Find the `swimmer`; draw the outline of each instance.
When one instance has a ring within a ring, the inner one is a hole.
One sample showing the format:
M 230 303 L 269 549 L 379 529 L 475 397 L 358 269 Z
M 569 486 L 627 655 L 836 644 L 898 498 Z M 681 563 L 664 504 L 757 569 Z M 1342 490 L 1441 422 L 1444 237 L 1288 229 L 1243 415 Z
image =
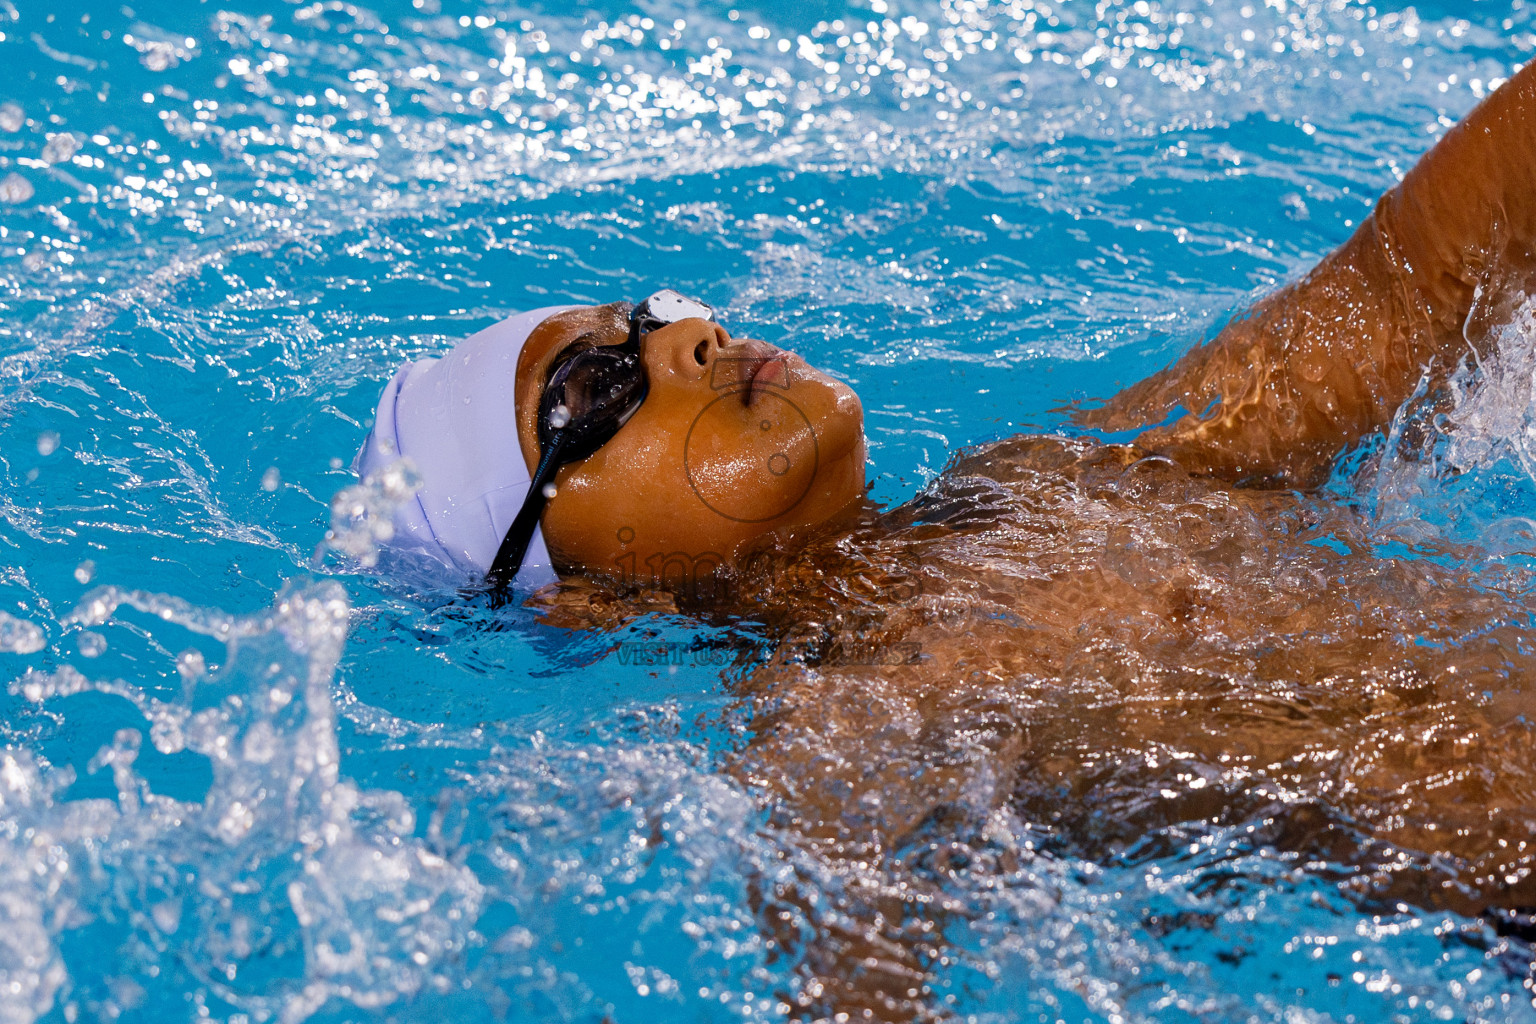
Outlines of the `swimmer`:
M 734 568 L 743 550 L 767 531 L 800 529 L 824 523 L 861 498 L 866 484 L 862 410 L 852 390 L 788 352 L 759 341 L 733 339 L 705 304 L 663 290 L 637 306 L 553 307 L 515 316 L 473 336 L 444 357 L 403 365 L 383 393 L 373 430 L 353 466 L 361 475 L 376 473 L 402 456 L 412 460 L 423 484 L 397 515 L 394 548 L 436 558 L 468 581 L 484 575 L 494 587 L 551 583 L 556 574 L 661 578 L 685 562 L 688 579 Z
M 1361 906 L 1445 908 L 1518 931 L 1536 897 L 1536 727 L 1536 654 L 1527 640 L 1536 607 L 1524 576 L 1480 574 L 1470 551 L 1442 560 L 1377 556 L 1368 527 L 1349 508 L 1310 494 L 1345 448 L 1386 424 L 1421 385 L 1431 393 L 1529 295 L 1536 242 L 1536 67 L 1526 67 L 1446 134 L 1337 250 L 1168 368 L 1080 416 L 1092 428 L 1140 432 L 1132 445 L 1050 436 L 1012 438 L 962 453 L 912 502 L 882 510 L 865 501 L 862 410 L 850 389 L 778 347 L 735 338 L 704 304 L 663 292 L 641 303 L 535 311 L 482 332 L 442 359 L 405 366 L 389 386 L 358 468 L 376 472 L 402 454 L 414 460 L 424 487 L 397 520 L 397 543 L 499 589 L 565 580 L 543 600 L 556 621 L 597 621 L 637 587 L 748 622 L 782 645 L 737 688 L 754 712 L 749 739 L 727 757 L 729 770 L 764 796 L 789 858 L 808 857 L 843 881 L 814 897 L 787 880 L 761 893 L 763 930 L 802 970 L 794 1011 L 803 1018 L 910 1020 L 937 1017 L 928 988 L 950 922 L 973 904 L 945 895 L 967 879 L 1018 867 L 988 836 L 1034 834 L 1042 847 L 1092 859 L 1127 859 L 1231 825 L 1296 868 L 1340 870 Z

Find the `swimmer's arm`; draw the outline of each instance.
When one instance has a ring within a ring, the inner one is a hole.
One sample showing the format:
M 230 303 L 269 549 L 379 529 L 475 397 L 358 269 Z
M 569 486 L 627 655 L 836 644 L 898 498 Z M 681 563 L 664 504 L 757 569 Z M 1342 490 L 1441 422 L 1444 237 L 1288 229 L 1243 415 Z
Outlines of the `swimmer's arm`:
M 1139 445 L 1174 457 L 1190 469 L 1239 482 L 1304 487 L 1321 483 L 1340 449 L 1388 422 L 1426 373 L 1443 376 L 1470 352 L 1469 337 L 1477 341 L 1477 321 L 1498 315 L 1493 307 L 1512 291 L 1526 287 L 1536 249 L 1536 69 L 1536 62 L 1516 74 L 1458 124 L 1380 201 L 1353 236 L 1298 282 L 1266 298 L 1173 366 L 1118 394 L 1103 408 L 1083 415 L 1087 424 L 1117 431 L 1147 427 L 1183 410 L 1176 422 L 1143 432 Z

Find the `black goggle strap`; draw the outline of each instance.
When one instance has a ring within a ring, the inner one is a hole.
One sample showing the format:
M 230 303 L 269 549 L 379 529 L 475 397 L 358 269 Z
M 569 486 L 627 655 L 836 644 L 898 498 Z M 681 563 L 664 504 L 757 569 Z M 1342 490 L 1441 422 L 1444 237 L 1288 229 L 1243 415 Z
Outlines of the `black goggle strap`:
M 565 441 L 564 432 L 557 430 L 552 436 L 530 483 L 528 492 L 520 509 L 504 538 L 486 575 L 486 582 L 494 589 L 499 591 L 509 587 L 521 567 L 534 533 L 539 527 L 541 515 L 549 501 L 544 491 L 553 481 L 558 471 L 564 464 L 560 457 Z

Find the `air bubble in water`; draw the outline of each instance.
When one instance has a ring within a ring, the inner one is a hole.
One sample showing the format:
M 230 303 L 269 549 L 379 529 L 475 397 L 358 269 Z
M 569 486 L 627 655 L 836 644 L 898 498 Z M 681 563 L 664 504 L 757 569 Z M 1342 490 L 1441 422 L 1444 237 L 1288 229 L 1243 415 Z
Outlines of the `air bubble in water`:
M 36 447 L 39 454 L 46 457 L 54 453 L 59 446 L 60 438 L 56 432 L 50 430 L 41 432 L 38 436 L 36 442 Z
M 281 478 L 279 470 L 274 466 L 268 468 L 263 475 L 261 485 L 264 491 L 273 492 L 277 490 L 281 484 Z
M 100 634 L 87 631 L 80 634 L 77 641 L 78 648 L 82 656 L 89 658 L 95 658 L 104 653 L 108 645 L 106 639 Z
M 78 583 L 84 585 L 90 583 L 94 577 L 96 569 L 95 564 L 93 560 L 88 559 L 81 562 L 75 569 L 73 574 Z
M 7 102 L 0 106 L 0 131 L 11 133 L 19 131 L 25 123 L 25 113 L 21 106 L 13 102 Z
M 7 175 L 4 179 L 0 179 L 0 202 L 8 204 L 16 204 L 23 203 L 32 198 L 34 194 L 34 186 L 24 177 L 14 172 Z
M 0 652 L 23 654 L 30 654 L 42 650 L 45 645 L 45 638 L 42 629 L 33 623 L 0 611 Z
M 196 649 L 190 648 L 179 653 L 176 658 L 177 671 L 185 683 L 191 683 L 204 673 L 206 669 L 206 662 L 202 653 Z
M 80 139 L 72 133 L 66 132 L 53 136 L 44 147 L 40 158 L 46 163 L 57 164 L 69 160 L 80 148 Z

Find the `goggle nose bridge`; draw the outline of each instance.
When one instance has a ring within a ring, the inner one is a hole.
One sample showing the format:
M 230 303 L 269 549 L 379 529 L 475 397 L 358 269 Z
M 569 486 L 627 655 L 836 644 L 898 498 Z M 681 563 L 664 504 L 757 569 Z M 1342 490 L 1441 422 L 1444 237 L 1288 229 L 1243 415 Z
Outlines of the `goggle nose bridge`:
M 637 346 L 641 337 L 652 330 L 691 318 L 702 319 L 712 323 L 716 322 L 714 311 L 708 304 L 686 297 L 671 289 L 664 289 L 653 294 L 633 309 L 630 315 L 628 344 Z

